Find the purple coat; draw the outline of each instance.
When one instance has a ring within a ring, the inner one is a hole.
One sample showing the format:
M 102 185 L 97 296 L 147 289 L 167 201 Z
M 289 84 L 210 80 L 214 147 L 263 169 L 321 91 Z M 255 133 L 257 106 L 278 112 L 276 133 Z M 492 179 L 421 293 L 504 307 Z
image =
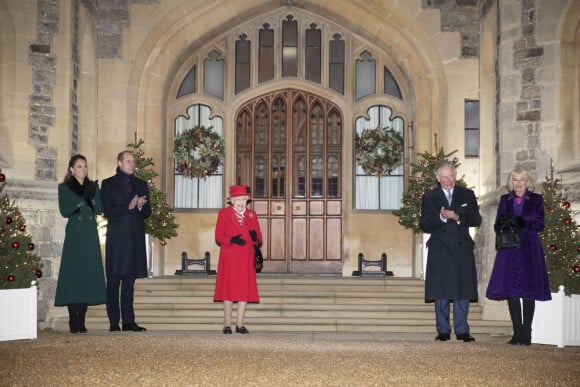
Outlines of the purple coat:
M 519 232 L 521 242 L 519 248 L 498 250 L 485 297 L 492 299 L 521 298 L 535 299 L 541 301 L 551 300 L 550 289 L 547 270 L 541 241 L 538 233 L 544 230 L 544 204 L 542 195 L 526 191 L 524 195 L 522 204 L 516 205 L 515 194 L 511 192 L 501 196 L 494 227 L 495 231 L 499 229 L 498 220 L 502 215 L 521 216 L 524 221 L 523 230 Z

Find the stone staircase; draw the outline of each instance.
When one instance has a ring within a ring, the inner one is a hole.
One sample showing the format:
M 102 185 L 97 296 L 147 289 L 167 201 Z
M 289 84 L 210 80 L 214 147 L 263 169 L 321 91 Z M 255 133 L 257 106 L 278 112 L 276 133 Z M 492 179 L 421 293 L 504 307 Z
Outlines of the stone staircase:
M 258 276 L 258 284 L 261 300 L 259 304 L 249 304 L 245 323 L 251 331 L 351 332 L 418 333 L 435 333 L 434 304 L 426 304 L 423 299 L 424 291 L 424 281 L 417 279 L 381 277 L 295 276 L 266 274 Z M 221 331 L 223 319 L 223 304 L 212 302 L 215 276 L 168 276 L 137 280 L 135 290 L 135 312 L 137 322 L 149 330 L 176 331 Z M 473 303 L 470 308 L 469 320 L 472 334 L 507 334 L 511 332 L 510 321 L 496 321 L 482 320 L 482 307 Z M 104 305 L 88 307 L 87 322 L 89 329 L 108 329 L 109 325 Z M 53 323 L 53 329 L 68 330 L 68 317 L 60 317 Z

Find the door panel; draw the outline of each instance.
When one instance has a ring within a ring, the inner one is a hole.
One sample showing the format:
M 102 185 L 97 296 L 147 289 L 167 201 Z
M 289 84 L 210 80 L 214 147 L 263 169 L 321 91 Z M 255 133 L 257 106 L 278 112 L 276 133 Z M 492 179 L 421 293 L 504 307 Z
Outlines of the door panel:
M 306 218 L 293 218 L 292 221 L 293 226 L 292 231 L 292 254 L 291 256 L 292 260 L 304 260 L 307 258 L 306 251 L 306 244 L 307 240 L 306 235 Z
M 342 223 L 341 219 L 329 218 L 327 221 L 327 228 L 326 226 L 327 234 L 327 239 L 326 237 L 327 245 L 327 255 L 329 259 L 333 259 L 333 257 L 338 257 L 342 252 L 342 238 L 340 237 L 342 234 Z
M 311 260 L 323 260 L 325 256 L 324 251 L 324 218 L 310 218 L 309 231 L 309 244 L 310 246 L 309 251 Z
M 342 140 L 343 134 L 342 115 L 332 102 L 312 94 L 292 89 L 288 89 L 261 96 L 244 104 L 236 113 L 236 184 L 250 184 L 254 198 L 253 205 L 258 214 L 264 237 L 262 251 L 265 259 L 263 272 L 284 272 L 329 273 L 340 272 L 343 264 L 342 228 Z
M 264 251 L 269 251 L 268 257 L 273 260 L 286 260 L 286 245 L 285 241 L 286 227 L 285 228 L 286 222 L 284 218 L 274 218 L 269 220 L 270 226 L 270 236 L 269 240 L 271 245 L 270 249 Z M 268 221 L 267 217 L 265 221 Z

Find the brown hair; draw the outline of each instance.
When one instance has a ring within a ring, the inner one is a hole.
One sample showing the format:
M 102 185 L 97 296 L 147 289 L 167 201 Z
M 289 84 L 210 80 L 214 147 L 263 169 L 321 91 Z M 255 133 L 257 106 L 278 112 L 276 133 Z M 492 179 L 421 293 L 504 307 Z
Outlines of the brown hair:
M 117 161 L 120 162 L 122 162 L 123 161 L 126 154 L 134 155 L 133 154 L 133 152 L 128 150 L 120 151 L 117 157 Z
M 68 164 L 67 172 L 62 182 L 66 182 L 70 180 L 73 176 L 71 171 L 70 168 L 74 167 L 74 166 L 78 160 L 84 160 L 86 164 L 87 161 L 85 157 L 86 156 L 80 155 L 82 154 L 79 154 L 72 156 Z M 88 175 L 86 177 L 88 180 Z

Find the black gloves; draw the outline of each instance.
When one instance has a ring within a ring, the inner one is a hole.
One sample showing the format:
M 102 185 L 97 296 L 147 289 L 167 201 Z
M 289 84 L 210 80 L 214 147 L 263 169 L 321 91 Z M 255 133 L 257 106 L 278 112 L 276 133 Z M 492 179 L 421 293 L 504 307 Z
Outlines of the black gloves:
M 83 193 L 83 197 L 87 205 L 94 211 L 93 199 L 95 195 L 97 186 L 97 184 L 98 183 L 89 181 L 87 185 L 84 188 Z
M 85 187 L 84 188 L 83 193 L 83 197 L 88 203 L 89 199 L 91 202 L 95 194 L 97 186 L 97 182 L 88 182 L 87 186 Z
M 501 225 L 511 226 L 512 224 L 512 219 L 509 215 L 505 214 L 503 216 L 502 214 L 498 220 L 498 224 Z
M 498 224 L 500 227 L 509 228 L 513 229 L 515 231 L 519 231 L 524 229 L 524 220 L 523 218 L 519 216 L 517 217 L 513 217 L 513 218 L 506 214 L 500 216 L 498 220 Z
M 249 233 L 253 242 L 256 243 L 258 239 L 257 238 L 257 234 L 255 230 L 250 230 Z
M 239 234 L 231 238 L 230 242 L 232 245 L 235 244 L 242 246 L 243 246 L 247 243 L 246 242 L 245 240 L 241 238 L 241 234 Z

